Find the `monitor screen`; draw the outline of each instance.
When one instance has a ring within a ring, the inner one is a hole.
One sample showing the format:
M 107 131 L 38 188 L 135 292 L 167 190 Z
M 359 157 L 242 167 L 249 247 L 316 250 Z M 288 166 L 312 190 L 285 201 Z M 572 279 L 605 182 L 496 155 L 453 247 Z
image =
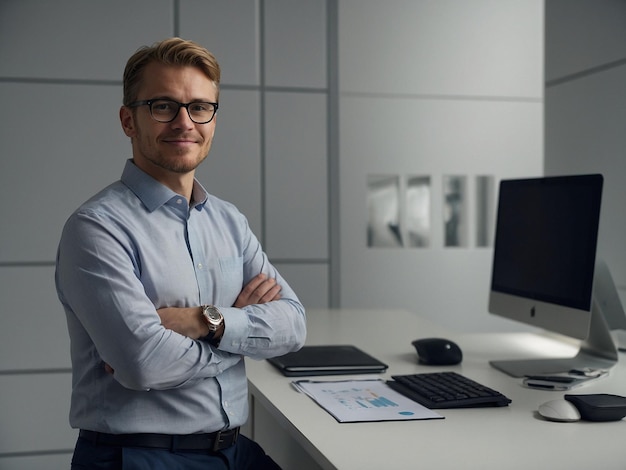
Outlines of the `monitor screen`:
M 603 179 L 601 175 L 578 175 L 501 181 L 500 186 L 495 238 L 491 288 L 492 292 L 520 298 L 521 302 L 512 302 L 508 307 L 497 302 L 489 305 L 493 313 L 578 338 L 585 339 L 588 330 L 592 296 L 594 271 Z M 568 314 L 583 319 L 572 324 L 573 318 L 559 318 Z
M 602 175 L 575 175 L 526 179 L 504 180 L 500 182 L 489 304 L 490 313 L 575 338 L 584 340 L 588 337 L 591 321 L 595 262 L 603 182 Z

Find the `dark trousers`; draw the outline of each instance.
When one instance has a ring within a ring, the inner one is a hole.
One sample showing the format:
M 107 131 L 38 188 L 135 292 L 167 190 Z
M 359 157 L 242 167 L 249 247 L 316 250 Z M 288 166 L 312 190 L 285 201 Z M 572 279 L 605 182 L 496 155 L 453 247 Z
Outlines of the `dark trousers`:
M 231 447 L 218 452 L 204 451 L 173 451 L 166 449 L 157 449 L 133 447 L 120 447 L 95 444 L 88 440 L 79 438 L 76 445 L 72 461 L 71 470 L 243 470 L 249 469 L 260 470 L 280 470 L 279 466 L 268 456 L 258 444 L 244 436 L 240 435 L 236 443 Z

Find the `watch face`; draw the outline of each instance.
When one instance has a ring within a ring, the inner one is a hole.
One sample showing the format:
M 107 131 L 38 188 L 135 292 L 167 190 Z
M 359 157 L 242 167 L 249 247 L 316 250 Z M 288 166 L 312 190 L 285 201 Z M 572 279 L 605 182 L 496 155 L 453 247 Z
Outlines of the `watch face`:
M 223 321 L 223 317 L 217 308 L 213 306 L 206 306 L 204 309 L 204 314 L 211 329 L 212 325 L 216 327 L 218 325 Z
M 210 309 L 207 309 L 207 313 L 210 320 L 215 321 L 220 321 L 222 317 L 220 313 L 216 309 L 212 308 L 208 308 Z

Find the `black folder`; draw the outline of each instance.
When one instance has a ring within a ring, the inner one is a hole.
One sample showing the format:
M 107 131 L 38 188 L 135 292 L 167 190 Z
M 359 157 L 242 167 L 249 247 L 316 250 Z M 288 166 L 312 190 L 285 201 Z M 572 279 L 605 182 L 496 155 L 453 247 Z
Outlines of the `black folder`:
M 325 345 L 321 346 L 304 346 L 300 350 L 267 360 L 276 367 L 286 376 L 306 376 L 381 373 L 387 370 L 387 365 L 353 345 Z

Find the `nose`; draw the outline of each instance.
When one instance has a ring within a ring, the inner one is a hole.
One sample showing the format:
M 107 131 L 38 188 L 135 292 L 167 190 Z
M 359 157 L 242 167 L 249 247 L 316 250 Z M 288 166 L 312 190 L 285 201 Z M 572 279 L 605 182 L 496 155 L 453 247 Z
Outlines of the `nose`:
M 180 106 L 177 114 L 174 119 L 169 124 L 175 129 L 191 129 L 194 127 L 194 123 L 191 119 L 187 108 L 183 106 Z

